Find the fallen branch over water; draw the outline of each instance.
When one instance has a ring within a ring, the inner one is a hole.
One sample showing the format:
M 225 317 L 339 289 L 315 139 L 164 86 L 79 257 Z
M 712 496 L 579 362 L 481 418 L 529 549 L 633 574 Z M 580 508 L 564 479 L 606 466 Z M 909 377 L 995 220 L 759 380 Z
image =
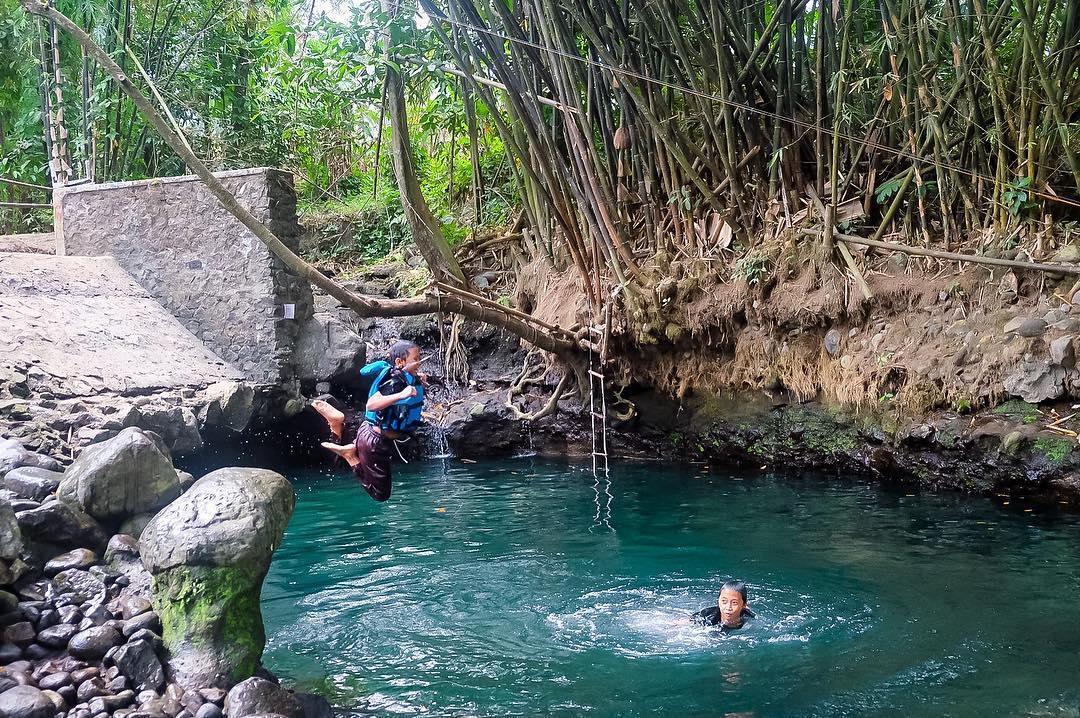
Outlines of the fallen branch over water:
M 442 312 L 451 312 L 501 327 L 537 347 L 567 358 L 574 348 L 573 342 L 555 336 L 509 313 L 502 305 L 489 306 L 464 297 L 449 297 L 430 294 L 410 299 L 382 300 L 355 294 L 331 279 L 296 254 L 232 195 L 209 169 L 191 150 L 185 141 L 169 126 L 150 102 L 105 51 L 84 31 L 63 14 L 42 0 L 20 0 L 20 4 L 28 13 L 49 19 L 64 30 L 92 57 L 104 68 L 168 145 L 200 179 L 221 204 L 259 239 L 292 271 L 363 317 L 382 317 L 405 316 Z

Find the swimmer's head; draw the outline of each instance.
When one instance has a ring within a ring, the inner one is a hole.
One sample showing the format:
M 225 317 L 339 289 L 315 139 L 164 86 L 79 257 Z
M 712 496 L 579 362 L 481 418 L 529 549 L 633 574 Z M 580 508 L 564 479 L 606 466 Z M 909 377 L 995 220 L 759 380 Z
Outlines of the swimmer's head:
M 718 606 L 721 616 L 721 621 L 725 626 L 736 627 L 741 625 L 743 612 L 747 605 L 748 596 L 746 584 L 741 581 L 731 580 L 724 583 L 721 587 L 718 598 Z
M 400 340 L 391 347 L 389 353 L 389 362 L 398 369 L 414 375 L 422 361 L 419 348 L 415 343 L 405 340 Z

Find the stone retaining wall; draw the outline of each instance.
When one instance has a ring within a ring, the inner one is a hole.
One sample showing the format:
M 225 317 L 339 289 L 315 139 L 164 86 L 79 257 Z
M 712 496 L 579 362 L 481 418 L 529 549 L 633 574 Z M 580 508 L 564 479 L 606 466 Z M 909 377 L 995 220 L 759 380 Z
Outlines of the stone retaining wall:
M 279 385 L 293 380 L 292 353 L 301 324 L 313 315 L 313 300 L 309 285 L 288 272 L 282 263 L 248 230 L 227 212 L 196 177 L 182 177 L 78 186 L 58 190 L 57 254 L 110 256 L 215 353 L 238 368 L 250 382 Z M 259 168 L 217 173 L 226 187 L 288 246 L 296 251 L 300 239 L 291 175 L 278 170 Z M 288 304 L 293 305 L 293 319 L 284 318 Z

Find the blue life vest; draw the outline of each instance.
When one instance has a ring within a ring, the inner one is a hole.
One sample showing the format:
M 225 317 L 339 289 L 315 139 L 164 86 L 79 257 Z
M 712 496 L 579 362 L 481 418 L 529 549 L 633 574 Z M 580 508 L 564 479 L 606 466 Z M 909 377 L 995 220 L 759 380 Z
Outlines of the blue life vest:
M 390 375 L 395 368 L 385 361 L 377 361 L 364 366 L 360 372 L 361 376 L 368 377 L 374 376 L 368 396 L 369 399 L 380 392 L 380 388 L 384 383 L 391 382 L 391 386 L 384 393 L 388 395 L 402 390 L 407 384 L 416 387 L 416 396 L 403 399 L 379 411 L 365 411 L 365 420 L 383 430 L 405 433 L 412 433 L 423 423 L 422 414 L 424 399 L 424 387 L 415 376 L 407 372 L 397 371 Z

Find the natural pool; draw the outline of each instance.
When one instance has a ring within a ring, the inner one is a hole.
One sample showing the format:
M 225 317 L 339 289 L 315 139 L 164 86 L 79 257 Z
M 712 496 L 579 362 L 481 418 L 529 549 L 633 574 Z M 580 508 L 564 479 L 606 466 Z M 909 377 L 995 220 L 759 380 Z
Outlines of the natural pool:
M 581 468 L 532 459 L 471 464 L 449 459 L 397 467 L 394 497 L 383 506 L 369 500 L 346 475 L 295 474 L 298 507 L 263 589 L 268 668 L 293 681 L 329 693 L 337 706 L 356 713 L 501 716 L 723 716 L 1080 716 L 1080 521 L 1074 515 L 1004 510 L 988 500 L 951 496 L 913 496 L 849 482 L 750 476 L 657 465 L 619 465 L 613 469 L 609 490 Z M 731 574 L 747 580 L 757 620 L 730 637 L 672 622 L 715 601 L 717 586 Z

